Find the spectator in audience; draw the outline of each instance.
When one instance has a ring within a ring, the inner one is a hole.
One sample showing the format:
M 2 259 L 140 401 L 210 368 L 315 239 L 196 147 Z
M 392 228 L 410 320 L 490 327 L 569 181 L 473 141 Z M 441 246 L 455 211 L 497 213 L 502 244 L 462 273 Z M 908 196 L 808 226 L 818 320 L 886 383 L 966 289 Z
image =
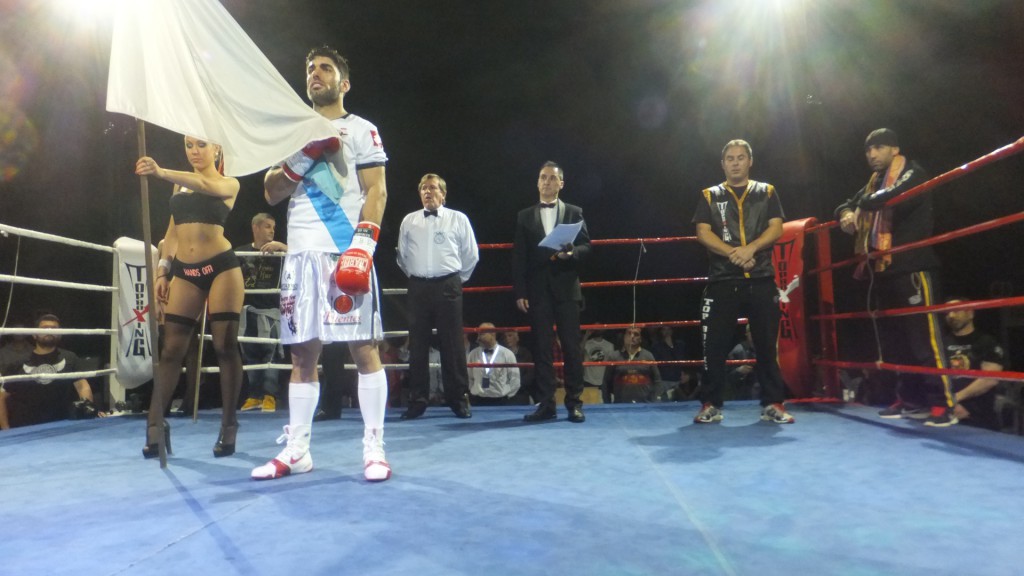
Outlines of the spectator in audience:
M 603 330 L 588 330 L 584 335 L 584 360 L 591 362 L 602 362 L 608 360 L 615 350 L 614 344 L 605 339 Z M 585 366 L 583 379 L 586 386 L 599 387 L 603 386 L 607 366 Z
M 522 404 L 532 404 L 538 396 L 534 386 L 534 371 L 532 367 L 520 367 L 520 387 L 519 392 L 516 396 L 517 403 Z M 514 354 L 516 359 L 517 364 L 532 363 L 533 359 L 528 347 L 520 345 L 520 338 L 519 333 L 513 330 L 508 330 L 503 335 L 504 346 Z
M 407 336 L 397 344 L 395 351 L 397 356 L 397 362 L 408 365 L 410 356 L 409 347 L 409 338 Z M 402 398 L 399 405 L 407 405 L 411 398 L 412 393 L 409 389 L 409 372 L 407 367 L 401 371 Z
M 385 366 L 385 370 L 388 383 L 389 397 L 388 395 L 390 406 L 400 406 L 402 401 L 402 386 L 406 370 L 391 368 Z M 385 338 L 381 341 L 379 346 L 381 361 L 383 365 L 398 364 L 402 362 L 400 358 L 400 349 L 396 344 L 396 339 Z
M 352 407 L 353 399 L 358 397 L 358 371 L 345 369 L 345 365 L 353 362 L 349 345 L 345 342 L 324 343 L 321 358 L 322 369 L 318 375 L 321 383 L 319 400 L 313 420 L 317 422 L 340 419 L 343 407 Z
M 1005 354 L 1003 349 L 993 337 L 977 330 L 974 325 L 974 310 L 958 310 L 948 312 L 944 318 L 950 334 L 943 339 L 950 369 L 964 370 L 1003 371 L 1005 364 Z M 960 377 L 953 380 L 956 404 L 954 408 L 955 417 L 960 422 L 970 425 L 995 430 L 1001 429 L 1000 419 L 995 409 L 995 398 L 999 381 L 994 378 L 982 378 Z M 954 297 L 946 300 L 947 303 L 964 302 L 964 298 Z
M 754 365 L 744 364 L 742 365 L 730 365 L 727 377 L 727 388 L 725 392 L 727 399 L 733 399 L 746 400 L 760 397 L 759 383 Z M 744 336 L 728 354 L 728 360 L 756 360 L 757 358 L 749 326 L 744 331 Z
M 287 253 L 287 245 L 274 240 L 276 222 L 273 216 L 267 213 L 259 213 L 254 216 L 251 222 L 253 242 L 235 247 L 236 252 L 261 252 L 260 256 L 240 257 L 245 289 L 279 289 L 282 259 L 272 253 Z M 264 338 L 280 338 L 280 295 L 275 293 L 263 294 L 246 293 L 239 328 L 240 336 Z M 263 412 L 275 412 L 280 387 L 278 371 L 273 369 L 251 370 L 246 373 L 249 382 L 248 397 L 240 410 L 247 411 L 259 409 Z M 243 343 L 241 347 L 243 358 L 246 364 L 263 364 L 280 362 L 283 357 L 283 349 L 279 343 Z
M 652 340 L 650 350 L 655 359 L 660 362 L 682 361 L 689 360 L 684 343 L 674 337 L 673 329 L 669 326 L 656 327 L 655 336 Z M 688 388 L 694 379 L 693 374 L 680 365 L 662 364 L 658 366 L 662 381 L 662 389 L 656 393 L 663 400 L 671 400 L 677 397 L 681 388 Z
M 81 359 L 73 352 L 59 347 L 61 337 L 56 334 L 40 334 L 32 337 L 35 346 L 20 364 L 8 365 L 8 375 L 27 374 L 36 376 L 35 380 L 11 382 L 3 386 L 7 427 L 16 427 L 49 422 L 68 418 L 75 419 L 101 417 L 107 415 L 97 409 L 91 387 L 85 378 L 69 379 L 59 377 L 60 373 L 83 372 Z M 37 328 L 50 330 L 59 329 L 61 325 L 58 317 L 52 314 L 42 314 L 36 324 Z
M 494 324 L 486 322 L 479 325 L 480 331 L 477 338 L 478 346 L 469 353 L 468 360 L 470 364 L 480 363 L 486 366 L 469 369 L 470 391 L 474 404 L 485 405 L 507 405 L 520 389 L 520 373 L 517 367 L 490 366 L 498 364 L 513 364 L 517 362 L 515 355 L 512 351 L 497 343 Z
M 13 334 L 0 338 L 0 371 L 6 371 L 9 366 L 19 364 L 32 353 L 33 345 L 28 336 L 20 334 Z M 15 324 L 10 328 L 25 328 L 24 324 Z
M 861 369 L 839 369 L 839 377 L 842 390 L 842 397 L 844 402 L 862 401 L 863 386 L 867 378 L 865 371 Z
M 9 335 L 0 339 L 0 374 L 5 374 L 14 369 L 8 367 L 21 365 L 32 352 L 33 344 L 26 335 Z M 1 385 L 0 388 L 0 430 L 10 428 L 10 424 L 6 404 L 8 395 Z M 15 324 L 11 328 L 24 328 L 24 324 Z
M 628 403 L 649 402 L 654 399 L 656 391 L 661 388 L 661 377 L 657 366 L 653 364 L 644 365 L 618 365 L 610 367 L 606 372 L 603 393 L 604 403 Z M 642 334 L 640 328 L 630 327 L 624 332 L 622 348 L 610 354 L 609 361 L 646 361 L 653 362 L 654 358 L 650 351 L 642 348 Z
M 440 351 L 436 344 L 436 339 L 428 350 L 428 376 L 429 388 L 427 402 L 431 405 L 440 405 L 445 397 L 445 384 L 443 380 L 443 372 L 441 366 L 442 359 Z

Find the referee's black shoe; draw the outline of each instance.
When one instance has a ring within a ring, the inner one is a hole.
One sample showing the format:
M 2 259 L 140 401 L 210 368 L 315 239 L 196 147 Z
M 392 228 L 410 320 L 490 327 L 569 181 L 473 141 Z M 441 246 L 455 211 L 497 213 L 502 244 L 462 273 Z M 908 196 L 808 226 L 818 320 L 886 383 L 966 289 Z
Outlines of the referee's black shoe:
M 471 409 L 468 394 L 463 394 L 459 400 L 450 404 L 450 407 L 455 416 L 462 419 L 467 419 L 472 417 Z
M 575 406 L 570 408 L 568 418 L 569 422 L 574 423 L 581 423 L 585 422 L 585 416 L 580 406 Z
M 555 420 L 557 417 L 557 413 L 555 407 L 541 403 L 533 413 L 524 416 L 524 421 L 532 423 L 550 420 Z
M 411 401 L 407 409 L 400 417 L 403 420 L 409 420 L 417 418 L 421 416 L 425 413 L 427 407 L 427 403 L 422 401 Z

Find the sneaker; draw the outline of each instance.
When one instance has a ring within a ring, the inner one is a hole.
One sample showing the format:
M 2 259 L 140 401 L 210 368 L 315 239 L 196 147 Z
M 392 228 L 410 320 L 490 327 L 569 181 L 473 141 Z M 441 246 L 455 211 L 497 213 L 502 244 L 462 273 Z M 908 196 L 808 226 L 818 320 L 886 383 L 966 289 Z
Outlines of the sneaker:
M 942 406 L 931 408 L 930 414 L 924 423 L 926 426 L 937 427 L 948 427 L 956 424 L 960 421 L 958 419 L 954 414 L 953 409 Z
M 306 428 L 305 433 L 297 430 L 293 432 L 292 427 L 285 425 L 283 434 L 276 441 L 280 444 L 287 441 L 286 446 L 279 455 L 267 463 L 252 470 L 251 477 L 256 480 L 263 480 L 280 478 L 292 474 L 297 474 L 309 472 L 313 469 L 313 462 L 308 448 L 310 436 L 309 427 L 299 427 Z
M 265 395 L 261 403 L 261 411 L 265 413 L 271 413 L 276 411 L 276 398 L 271 395 Z
M 257 398 L 248 398 L 242 406 L 240 410 L 244 412 L 253 410 L 261 408 L 263 401 Z
M 364 476 L 366 480 L 375 482 L 387 480 L 391 477 L 391 469 L 386 459 L 384 449 L 384 443 L 382 439 L 382 430 L 379 429 L 375 430 L 366 430 L 363 441 Z
M 928 409 L 909 404 L 899 400 L 890 406 L 878 412 L 879 417 L 889 419 L 905 418 L 916 419 L 923 419 L 928 417 L 930 413 Z
M 919 407 L 915 408 L 905 405 L 902 411 L 902 417 L 910 419 L 921 420 L 929 418 L 932 412 L 927 408 Z
M 724 419 L 723 411 L 709 403 L 704 403 L 700 411 L 694 418 L 694 423 L 702 424 L 716 422 L 720 421 Z
M 893 419 L 902 417 L 903 406 L 901 402 L 897 401 L 897 402 L 884 409 L 878 411 L 878 416 L 882 418 Z
M 787 424 L 795 422 L 795 418 L 786 411 L 783 403 L 774 403 L 763 407 L 760 419 L 763 421 L 768 421 L 779 424 Z

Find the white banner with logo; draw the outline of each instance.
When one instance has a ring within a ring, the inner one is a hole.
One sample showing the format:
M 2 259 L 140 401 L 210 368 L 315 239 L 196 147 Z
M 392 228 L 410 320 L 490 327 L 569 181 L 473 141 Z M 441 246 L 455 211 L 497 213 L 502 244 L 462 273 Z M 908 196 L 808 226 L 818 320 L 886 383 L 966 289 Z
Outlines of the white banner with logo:
M 124 388 L 134 388 L 152 379 L 153 367 L 153 339 L 148 328 L 149 302 L 146 279 L 144 242 L 122 236 L 113 244 L 117 257 L 118 275 L 119 279 L 117 379 Z M 155 247 L 151 247 L 151 257 L 155 259 L 157 253 Z

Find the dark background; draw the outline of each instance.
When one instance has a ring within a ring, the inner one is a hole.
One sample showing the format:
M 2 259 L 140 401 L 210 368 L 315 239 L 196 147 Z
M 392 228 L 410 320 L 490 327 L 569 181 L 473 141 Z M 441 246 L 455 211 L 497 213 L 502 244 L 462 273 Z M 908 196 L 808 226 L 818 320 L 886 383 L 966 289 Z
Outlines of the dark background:
M 516 211 L 536 201 L 536 174 L 544 160 L 556 160 L 566 169 L 565 200 L 582 206 L 593 238 L 693 235 L 690 220 L 699 190 L 720 181 L 719 150 L 731 138 L 745 138 L 754 148 L 753 177 L 777 185 L 788 218 L 831 218 L 832 208 L 867 182 L 862 140 L 871 129 L 886 125 L 900 133 L 903 152 L 937 175 L 1024 136 L 1024 3 L 1015 0 L 675 1 L 642 0 L 389 2 L 224 0 L 224 5 L 292 86 L 304 97 L 304 55 L 311 46 L 328 42 L 351 60 L 353 85 L 345 107 L 378 125 L 388 154 L 389 200 L 376 260 L 384 287 L 404 286 L 392 254 L 400 218 L 420 206 L 415 187 L 422 173 L 437 172 L 449 182 L 448 205 L 469 215 L 481 243 L 511 242 Z M 110 24 L 52 10 L 60 2 L 0 2 L 0 222 L 108 245 L 121 236 L 141 237 L 134 120 L 104 111 Z M 1021 293 L 1023 235 L 1018 225 L 940 246 L 948 289 L 972 298 Z M 936 192 L 938 232 L 1024 210 L 1020 184 L 1023 161 L 1019 155 Z M 12 237 L 0 239 L 0 273 L 78 281 L 105 284 L 111 280 L 109 259 L 89 251 Z M 0 291 L 8 322 L 28 322 L 41 307 L 54 310 L 71 327 L 103 326 L 110 321 L 107 295 L 5 284 Z M 695 319 L 700 286 L 637 288 L 636 321 Z M 638 265 L 640 278 L 704 276 L 707 257 L 693 243 L 650 246 Z M 630 279 L 637 270 L 638 247 L 598 247 L 584 272 L 584 280 Z M 628 322 L 635 316 L 632 288 L 589 290 L 585 322 Z M 467 297 L 466 324 L 525 325 L 508 292 Z M 247 177 L 225 232 L 235 245 L 250 240 L 249 218 L 268 209 L 262 199 L 262 174 Z M 166 167 L 187 169 L 179 135 L 149 127 L 148 151 Z M 509 285 L 509 253 L 486 251 L 470 285 Z M 169 183 L 151 183 L 154 237 L 161 238 L 168 218 Z M 384 312 L 387 329 L 404 328 L 403 297 L 386 297 Z M 841 310 L 859 306 L 845 271 L 837 275 Z M 850 255 L 848 236 L 833 235 L 835 257 Z M 278 217 L 280 240 L 286 229 L 283 203 L 269 210 Z M 999 318 L 991 312 L 981 320 L 996 332 Z M 95 339 L 81 339 L 78 349 L 99 345 Z

